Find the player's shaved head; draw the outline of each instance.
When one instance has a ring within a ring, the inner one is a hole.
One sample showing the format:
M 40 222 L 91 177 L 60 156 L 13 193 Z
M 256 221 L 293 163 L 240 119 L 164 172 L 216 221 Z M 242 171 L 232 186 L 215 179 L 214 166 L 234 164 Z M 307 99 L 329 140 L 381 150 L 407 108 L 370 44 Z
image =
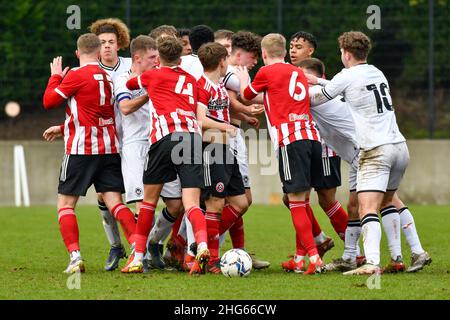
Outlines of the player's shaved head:
M 305 59 L 300 62 L 299 61 L 298 67 L 311 71 L 314 75 L 318 77 L 322 77 L 324 75 L 325 71 L 325 67 L 322 61 L 316 58 L 307 58 L 309 59 Z
M 351 53 L 355 59 L 362 61 L 366 60 L 369 53 L 371 49 L 371 42 L 369 37 L 363 33 L 358 31 L 351 31 L 343 33 L 338 39 L 338 42 L 341 49 Z
M 198 56 L 203 66 L 205 71 L 212 71 L 216 69 L 219 65 L 221 60 L 228 58 L 228 52 L 226 48 L 222 45 L 218 43 L 213 42 L 202 45 L 198 51 Z
M 101 45 L 100 41 L 98 37 L 98 36 L 93 33 L 88 33 L 81 35 L 77 40 L 77 49 L 80 54 L 84 54 L 89 55 L 100 51 Z
M 198 49 L 205 43 L 214 42 L 214 33 L 212 29 L 208 26 L 206 25 L 197 25 L 192 28 L 189 37 L 190 44 L 193 52 L 197 53 Z
M 168 37 L 162 38 L 160 37 L 157 41 L 157 48 L 160 58 L 161 62 L 165 64 L 175 65 L 178 64 L 182 51 L 182 46 L 178 39 L 173 37 Z
M 268 56 L 268 57 L 273 58 L 284 58 L 286 54 L 286 39 L 281 34 L 275 33 L 271 33 L 263 37 L 263 38 L 261 42 L 261 48 L 264 49 Z

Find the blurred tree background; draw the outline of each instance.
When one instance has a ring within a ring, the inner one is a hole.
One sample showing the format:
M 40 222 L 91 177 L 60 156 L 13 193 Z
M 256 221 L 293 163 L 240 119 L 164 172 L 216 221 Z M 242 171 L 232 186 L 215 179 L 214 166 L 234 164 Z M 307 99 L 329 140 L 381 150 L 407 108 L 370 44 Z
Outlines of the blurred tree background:
M 61 55 L 65 65 L 76 66 L 77 62 L 74 54 L 77 36 L 88 31 L 88 26 L 96 19 L 108 17 L 119 17 L 128 24 L 133 37 L 142 34 L 148 34 L 151 29 L 162 24 L 171 24 L 177 27 L 191 27 L 198 24 L 207 24 L 214 29 L 249 30 L 262 35 L 272 32 L 281 32 L 288 40 L 295 31 L 303 30 L 313 33 L 319 41 L 316 56 L 324 61 L 327 68 L 327 77 L 332 78 L 342 67 L 336 38 L 342 33 L 351 30 L 361 30 L 372 38 L 373 48 L 368 61 L 380 68 L 388 78 L 400 128 L 408 138 L 427 138 L 429 134 L 428 82 L 429 0 L 381 0 L 376 3 L 381 8 L 381 30 L 368 30 L 366 22 L 370 15 L 365 11 L 374 1 L 322 1 L 314 0 L 226 1 L 222 0 L 194 1 L 179 0 L 165 1 L 157 0 L 75 1 L 26 0 L 12 1 L 0 0 L 0 139 L 40 139 L 41 133 L 47 126 L 63 122 L 64 108 L 45 112 L 42 106 L 42 97 L 49 75 L 49 63 L 54 56 Z M 450 138 L 449 47 L 449 0 L 436 0 L 433 7 L 434 41 L 434 68 L 435 138 Z M 81 29 L 69 30 L 65 24 L 70 15 L 67 11 L 67 7 L 74 4 L 81 8 Z M 3 110 L 7 101 L 18 101 L 22 107 L 22 114 L 14 119 L 8 119 Z M 123 52 L 122 56 L 128 56 L 129 52 Z

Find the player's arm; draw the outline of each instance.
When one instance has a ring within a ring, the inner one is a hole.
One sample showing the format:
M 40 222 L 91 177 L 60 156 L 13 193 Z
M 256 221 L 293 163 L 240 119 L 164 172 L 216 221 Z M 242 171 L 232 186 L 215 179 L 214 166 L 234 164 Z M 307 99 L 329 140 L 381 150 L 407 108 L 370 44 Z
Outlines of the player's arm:
M 63 81 L 69 69 L 67 66 L 63 71 L 62 66 L 62 57 L 61 56 L 54 58 L 50 64 L 50 68 L 51 76 L 48 82 L 47 87 L 44 94 L 43 100 L 43 104 L 45 109 L 49 109 L 57 107 L 63 103 L 72 93 L 72 91 L 67 84 L 64 87 Z
M 244 113 L 249 116 L 255 116 L 260 114 L 264 112 L 264 108 L 262 104 L 260 104 L 254 103 L 250 105 L 246 105 L 239 101 L 236 91 L 228 90 L 227 89 L 230 100 L 231 111 L 232 110 L 236 113 Z
M 222 131 L 227 133 L 234 137 L 235 136 L 237 132 L 237 128 L 227 123 L 223 123 L 210 119 L 207 115 L 207 107 L 203 103 L 199 102 L 197 104 L 197 119 L 202 129 L 202 131 L 205 131 L 210 129 L 214 129 Z
M 144 88 L 148 86 L 149 74 L 150 71 L 147 71 L 142 74 L 136 77 L 134 77 L 130 79 L 126 82 L 126 87 L 130 90 L 136 90 Z
M 132 93 L 126 86 L 127 79 L 124 77 L 118 77 L 114 83 L 114 91 L 116 94 L 115 98 L 119 108 L 122 114 L 126 115 L 130 114 L 134 112 L 144 105 L 148 100 L 148 95 L 144 95 L 133 99 L 132 97 Z
M 50 142 L 57 138 L 62 137 L 63 135 L 63 129 L 64 125 L 60 125 L 56 126 L 53 126 L 46 129 L 43 134 L 43 138 L 47 141 Z
M 149 99 L 148 95 L 142 95 L 144 96 L 137 97 L 133 99 L 127 98 L 124 99 L 119 102 L 119 108 L 123 115 L 128 115 L 136 111 L 149 101 Z
M 310 96 L 311 105 L 313 106 L 318 105 L 333 99 L 339 95 L 343 93 L 350 83 L 350 79 L 348 77 L 348 72 L 340 72 L 330 81 L 322 79 L 310 74 L 304 74 L 307 78 L 309 84 L 318 84 L 323 86 L 319 91 L 314 94 Z

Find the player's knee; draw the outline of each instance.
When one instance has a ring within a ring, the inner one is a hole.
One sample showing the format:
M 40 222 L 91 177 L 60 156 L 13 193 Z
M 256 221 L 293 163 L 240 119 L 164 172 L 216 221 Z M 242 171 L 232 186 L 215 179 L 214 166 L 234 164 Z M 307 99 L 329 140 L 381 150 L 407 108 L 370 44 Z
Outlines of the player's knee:
M 317 191 L 319 204 L 324 211 L 325 211 L 329 208 L 336 202 L 335 195 L 336 189 L 323 189 Z
M 183 212 L 183 205 L 181 199 L 171 199 L 165 201 L 165 204 L 170 215 L 176 218 L 177 217 Z

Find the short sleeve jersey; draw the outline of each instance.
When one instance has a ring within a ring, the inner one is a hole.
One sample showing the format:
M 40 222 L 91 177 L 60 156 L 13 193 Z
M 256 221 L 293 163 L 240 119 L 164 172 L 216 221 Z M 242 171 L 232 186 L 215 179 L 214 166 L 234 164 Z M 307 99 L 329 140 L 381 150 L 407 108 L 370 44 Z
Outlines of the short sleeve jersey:
M 198 103 L 202 106 L 207 109 L 207 116 L 212 119 L 221 122 L 230 123 L 229 106 L 230 103 L 228 94 L 226 90 L 222 81 L 217 85 L 205 76 L 204 74 L 197 83 L 198 85 Z
M 388 82 L 383 73 L 373 65 L 364 64 L 360 64 L 346 69 L 344 69 L 323 87 L 322 90 L 311 97 L 312 104 L 319 104 L 332 99 L 341 93 L 349 105 L 351 109 L 355 123 L 357 141 L 362 149 L 368 150 L 384 144 L 396 143 L 406 141 L 397 126 L 395 114 L 392 104 Z
M 279 146 L 284 146 L 295 141 L 302 140 L 309 140 L 320 141 L 319 133 L 314 124 L 310 110 L 310 105 L 307 80 L 302 71 L 296 67 L 286 63 L 276 63 L 272 65 L 262 67 L 257 73 L 251 84 L 245 89 L 244 94 L 245 99 L 250 100 L 260 93 L 264 92 L 264 105 L 269 123 L 276 130 L 272 130 L 275 136 L 272 139 L 278 142 Z
M 151 145 L 164 137 L 174 132 L 189 132 L 201 134 L 196 119 L 197 95 L 197 83 L 194 77 L 179 67 L 163 67 L 146 71 L 141 75 L 127 81 L 127 89 L 134 90 L 145 88 L 152 100 L 153 108 L 151 108 L 152 122 L 150 137 Z

